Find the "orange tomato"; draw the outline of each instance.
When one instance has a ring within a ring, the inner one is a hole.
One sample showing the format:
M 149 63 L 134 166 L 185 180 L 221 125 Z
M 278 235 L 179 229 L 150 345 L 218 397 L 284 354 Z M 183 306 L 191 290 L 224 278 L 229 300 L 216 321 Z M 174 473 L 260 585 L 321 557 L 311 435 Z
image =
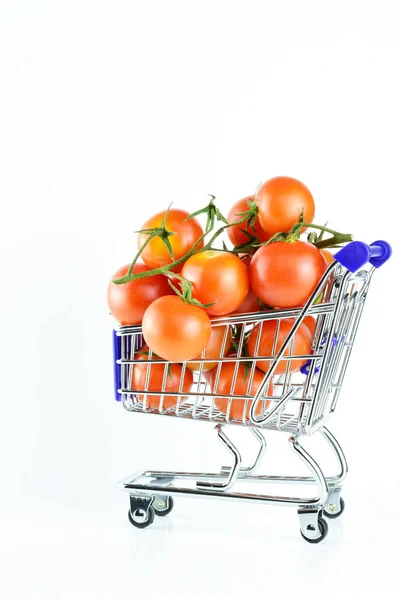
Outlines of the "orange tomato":
M 264 321 L 253 328 L 248 338 L 248 351 L 250 356 L 255 356 L 255 351 L 258 333 L 261 328 L 259 347 L 258 346 L 257 356 L 272 356 L 274 340 L 277 333 L 278 321 L 273 319 Z M 294 337 L 292 354 L 290 351 L 290 343 L 282 355 L 286 356 L 290 354 L 295 355 L 305 355 L 310 354 L 312 342 L 312 337 L 307 326 L 301 323 Z M 292 318 L 281 319 L 274 356 L 276 355 L 284 343 L 290 332 L 295 320 Z M 271 364 L 271 360 L 262 360 L 256 362 L 256 367 L 265 372 L 269 370 Z M 286 372 L 287 361 L 281 359 L 276 367 L 274 374 L 282 374 Z M 296 360 L 291 360 L 290 371 L 293 372 L 299 370 L 301 366 L 305 363 L 307 359 L 301 360 Z
M 247 225 L 246 221 L 238 224 L 238 225 L 227 228 L 227 233 L 230 240 L 233 244 L 237 246 L 250 241 L 250 238 L 243 232 L 247 232 L 251 236 L 255 237 L 261 243 L 268 240 L 271 237 L 264 231 L 260 225 L 258 216 L 256 217 L 253 228 Z M 249 208 L 248 202 L 254 202 L 254 196 L 252 195 L 237 201 L 231 208 L 227 217 L 228 223 L 231 224 L 241 220 L 244 216 L 240 213 L 246 212 Z
M 215 383 L 217 369 L 214 370 L 211 380 L 212 391 L 216 394 L 227 395 L 232 394 L 236 396 L 243 395 L 247 395 L 254 396 L 257 392 L 264 379 L 264 374 L 256 368 L 250 389 L 248 392 L 249 378 L 251 371 L 250 366 L 246 374 L 243 364 L 240 362 L 237 372 L 234 388 L 232 390 L 232 382 L 235 370 L 235 363 L 231 362 L 222 364 L 218 384 L 216 386 Z M 229 418 L 237 420 L 243 420 L 245 404 L 245 398 L 234 398 L 230 404 Z M 215 398 L 215 404 L 218 409 L 226 415 L 229 403 L 229 398 Z M 263 411 L 267 409 L 271 401 L 259 402 L 256 411 L 256 416 L 261 415 Z M 252 402 L 248 401 L 245 413 L 245 420 L 249 419 Z M 270 382 L 267 395 L 273 395 L 273 384 Z
M 172 248 L 175 261 L 182 257 L 191 250 L 195 243 L 204 233 L 202 228 L 198 220 L 194 218 L 187 221 L 188 212 L 180 209 L 169 209 L 166 221 L 166 229 L 175 233 L 168 238 Z M 173 262 L 168 250 L 164 243 L 159 237 L 154 237 L 147 245 L 144 249 L 141 255 L 141 260 L 151 269 L 167 265 Z M 141 229 L 149 229 L 161 226 L 166 210 L 156 214 L 144 223 Z M 138 237 L 138 248 L 141 248 L 148 238 L 148 234 L 140 233 Z M 179 264 L 171 270 L 178 272 L 181 270 L 182 264 Z M 203 241 L 201 241 L 196 248 L 199 249 L 203 247 Z
M 315 206 L 313 198 L 309 190 L 303 183 L 296 179 L 289 177 L 280 176 L 271 179 L 261 184 L 257 190 L 255 196 L 255 200 L 258 207 L 258 215 L 260 224 L 263 230 L 271 236 L 276 233 L 281 232 L 289 232 L 292 226 L 298 222 L 303 209 L 303 221 L 309 223 L 313 221 L 315 210 Z M 306 227 L 301 230 L 305 231 Z
M 232 330 L 230 326 L 212 326 L 210 339 L 207 345 L 204 357 L 200 355 L 196 357 L 199 361 L 202 358 L 210 359 L 215 358 L 219 358 L 226 355 L 230 349 L 232 337 Z M 215 362 L 203 364 L 203 373 L 212 369 L 219 363 Z M 198 363 L 187 363 L 187 367 L 193 371 L 196 371 L 200 369 L 201 363 L 197 362 Z M 223 347 L 223 353 L 221 352 Z
M 149 370 L 149 376 L 147 390 L 154 392 L 161 390 L 164 378 L 165 367 L 167 371 L 166 379 L 164 388 L 166 392 L 178 392 L 182 375 L 182 366 L 179 364 L 168 364 L 170 365 L 145 363 L 143 364 L 134 364 L 133 369 L 131 383 L 133 391 L 146 389 L 147 373 Z M 159 409 L 162 395 L 154 395 L 136 394 L 138 399 L 143 402 L 146 396 L 146 408 Z M 193 376 L 192 371 L 186 369 L 183 378 L 183 382 L 181 390 L 182 394 L 189 392 L 193 381 Z M 163 408 L 167 409 L 175 406 L 178 400 L 178 396 L 164 396 L 163 403 Z M 148 346 L 144 345 L 134 356 L 134 360 L 144 360 L 148 359 Z M 154 360 L 159 357 L 153 355 Z
M 193 296 L 203 304 L 213 304 L 208 308 L 204 309 L 210 315 L 226 315 L 232 313 L 244 301 L 249 289 L 249 284 L 247 268 L 237 256 L 229 252 L 219 251 L 202 251 L 189 258 L 184 265 L 181 274 L 193 284 Z
M 169 285 L 167 279 L 164 275 L 155 275 L 132 281 L 122 284 L 114 284 L 113 281 L 123 277 L 127 274 L 130 265 L 125 265 L 118 270 L 113 276 L 108 287 L 107 298 L 110 311 L 114 318 L 122 325 L 132 325 L 141 323 L 145 311 L 152 302 L 159 297 L 166 295 L 171 294 L 172 290 Z M 138 263 L 133 268 L 133 273 L 139 273 L 148 270 L 148 266 Z
M 306 325 L 313 339 L 315 333 L 317 321 L 316 320 L 312 315 L 308 315 L 303 319 L 302 324 Z
M 144 338 L 149 347 L 159 356 L 164 359 L 175 362 L 183 362 L 197 357 L 208 344 L 211 334 L 211 324 L 208 316 L 202 308 L 188 304 L 177 296 L 168 295 L 157 299 L 148 307 L 143 317 L 142 329 Z
M 324 257 L 327 264 L 328 265 L 332 263 L 335 259 L 334 255 L 328 250 L 326 249 L 321 249 L 319 250 Z
M 258 299 L 256 295 L 250 287 L 247 295 L 239 307 L 235 310 L 233 314 L 240 314 L 256 312 L 261 311 L 260 305 Z
M 250 278 L 251 286 L 258 298 L 268 305 L 280 308 L 290 308 L 304 305 L 315 289 L 326 269 L 326 261 L 320 251 L 310 243 L 298 240 L 294 242 L 276 242 L 266 246 L 262 246 L 255 254 L 251 261 L 250 268 Z

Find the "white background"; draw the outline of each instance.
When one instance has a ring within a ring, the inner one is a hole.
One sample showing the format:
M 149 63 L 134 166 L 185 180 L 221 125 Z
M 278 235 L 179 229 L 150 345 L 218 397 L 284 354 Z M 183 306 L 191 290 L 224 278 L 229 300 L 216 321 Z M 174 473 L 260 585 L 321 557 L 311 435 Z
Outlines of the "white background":
M 113 401 L 111 335 L 113 323 L 106 306 L 106 286 L 113 272 L 132 258 L 135 247 L 134 233 L 148 216 L 174 202 L 176 206 L 198 208 L 212 192 L 226 212 L 231 202 L 254 191 L 260 181 L 281 173 L 298 177 L 310 187 L 317 203 L 317 219 L 368 242 L 383 237 L 395 245 L 398 190 L 399 88 L 398 3 L 386 1 L 175 1 L 3 0 L 0 4 L 0 164 L 2 304 L 1 308 L 0 535 L 0 597 L 35 600 L 296 597 L 377 594 L 386 598 L 396 598 L 399 524 L 398 417 L 395 278 L 398 272 L 395 257 L 375 275 L 341 398 L 330 426 L 348 455 L 350 474 L 343 490 L 347 508 L 341 520 L 329 522 L 330 534 L 322 544 L 313 546 L 301 541 L 295 509 L 178 499 L 173 514 L 141 532 L 127 522 L 128 496 L 116 491 L 115 481 L 138 469 L 216 469 L 226 458 L 213 436 L 211 425 L 129 414 Z M 284 434 L 271 436 L 266 468 L 278 474 L 296 469 Z

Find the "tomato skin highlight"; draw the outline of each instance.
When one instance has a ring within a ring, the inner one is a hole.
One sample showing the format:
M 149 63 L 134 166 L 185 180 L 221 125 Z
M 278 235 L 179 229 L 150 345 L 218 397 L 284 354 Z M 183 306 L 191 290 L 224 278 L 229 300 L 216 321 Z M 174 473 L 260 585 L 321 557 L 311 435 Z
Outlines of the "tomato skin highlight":
M 230 314 L 244 301 L 249 289 L 249 280 L 247 268 L 237 256 L 229 252 L 219 251 L 203 251 L 194 255 L 187 260 L 181 272 L 182 276 L 193 283 L 193 296 L 203 304 L 213 304 L 208 308 L 203 309 L 210 315 L 218 316 Z
M 186 221 L 189 214 L 186 210 L 170 208 L 166 220 L 166 229 L 176 234 L 168 237 L 174 254 L 174 259 L 177 260 L 182 257 L 191 250 L 197 240 L 205 233 L 196 217 Z M 173 261 L 164 242 L 158 237 L 154 237 L 147 245 L 141 254 L 141 258 L 148 268 L 153 269 L 161 267 L 169 264 Z M 148 229 L 161 226 L 166 211 L 161 211 L 146 221 L 140 229 Z M 138 248 L 140 249 L 149 236 L 140 232 L 138 236 Z M 178 273 L 182 267 L 182 262 L 171 270 Z M 201 249 L 204 244 L 203 240 L 197 245 L 196 249 Z
M 229 352 L 232 338 L 232 330 L 230 326 L 211 326 L 211 335 L 207 345 L 204 359 L 220 358 L 224 340 L 226 339 L 224 347 L 223 356 L 224 356 Z M 218 365 L 217 361 L 212 363 L 204 363 L 202 371 L 204 373 L 207 371 L 211 370 Z M 201 363 L 188 363 L 186 368 L 196 371 L 200 369 Z M 197 358 L 201 360 L 200 354 Z
M 227 228 L 227 233 L 230 240 L 233 244 L 237 246 L 250 241 L 250 239 L 242 230 L 247 231 L 252 236 L 257 238 L 261 243 L 266 241 L 271 238 L 261 227 L 258 216 L 257 218 L 256 216 L 253 229 L 247 225 L 246 221 L 234 226 Z M 227 218 L 229 224 L 235 223 L 243 218 L 243 214 L 238 214 L 249 210 L 248 201 L 254 202 L 254 196 L 252 195 L 241 199 L 234 203 L 230 209 Z
M 202 308 L 187 304 L 177 296 L 168 295 L 157 299 L 148 307 L 143 317 L 142 329 L 144 338 L 148 346 L 159 356 L 167 361 L 182 362 L 196 358 L 208 344 L 211 333 L 211 324 L 208 316 Z
M 147 389 L 154 392 L 162 389 L 165 365 L 163 364 L 157 364 L 143 363 L 145 364 L 134 364 L 131 381 L 132 390 L 143 390 L 146 388 L 147 372 L 149 370 L 149 377 Z M 165 392 L 178 392 L 182 373 L 182 366 L 179 364 L 171 364 L 166 366 L 168 372 L 166 377 Z M 142 402 L 146 399 L 146 408 L 159 409 L 162 395 L 154 395 L 136 394 L 137 398 Z M 186 369 L 183 377 L 182 394 L 190 392 L 193 381 L 193 376 L 192 371 Z M 164 396 L 163 403 L 163 409 L 167 409 L 175 406 L 178 400 L 178 396 Z M 143 360 L 148 359 L 148 346 L 144 345 L 134 356 L 134 360 Z M 152 355 L 154 359 L 159 358 L 155 355 Z
M 281 308 L 290 308 L 302 306 L 309 298 L 319 282 L 327 267 L 325 259 L 319 250 L 312 244 L 298 240 L 294 242 L 276 242 L 266 246 L 262 246 L 255 254 L 250 264 L 250 278 L 251 286 L 258 298 L 270 306 Z
M 263 230 L 267 232 L 270 236 L 280 232 L 289 232 L 293 225 L 298 222 L 303 208 L 303 221 L 309 223 L 313 221 L 315 210 L 315 204 L 311 193 L 307 187 L 301 182 L 294 178 L 284 176 L 280 176 L 268 180 L 260 185 L 255 194 L 255 200 L 259 210 L 258 215 L 260 224 Z M 303 227 L 302 232 L 307 229 Z
M 257 356 L 272 356 L 273 345 L 278 325 L 278 320 L 265 320 L 263 323 Z M 312 337 L 307 326 L 301 323 L 294 337 L 294 341 L 292 355 L 307 355 L 311 353 Z M 296 320 L 292 318 L 281 319 L 275 351 L 276 356 L 290 332 L 295 321 Z M 252 330 L 248 338 L 248 351 L 250 356 L 255 356 L 255 350 L 257 337 L 261 324 L 257 324 Z M 268 360 L 256 360 L 256 367 L 266 373 L 270 367 L 272 361 Z M 301 360 L 292 359 L 290 367 L 290 372 L 295 372 L 305 363 L 307 359 Z M 287 361 L 280 360 L 273 374 L 284 374 L 286 371 Z M 290 343 L 282 355 L 286 356 L 290 354 Z
M 233 390 L 231 389 L 235 368 L 235 363 L 224 363 L 221 368 L 219 380 L 216 387 L 215 382 L 217 369 L 214 370 L 211 379 L 212 392 L 216 394 L 227 395 L 231 394 L 236 395 L 246 395 L 249 381 L 250 367 L 246 377 L 245 369 L 242 363 L 238 366 L 236 381 Z M 245 399 L 234 398 L 231 403 L 229 414 L 229 418 L 237 420 L 242 420 L 244 411 Z M 248 394 L 254 396 L 258 390 L 264 379 L 264 373 L 255 368 L 252 384 Z M 215 398 L 215 405 L 222 413 L 227 414 L 229 398 Z M 270 405 L 270 401 L 260 401 L 256 410 L 256 416 L 258 416 Z M 247 408 L 245 412 L 245 419 L 249 419 L 252 402 L 248 401 Z M 273 385 L 270 381 L 267 395 L 273 395 Z
M 122 325 L 135 325 L 141 323 L 145 311 L 152 302 L 161 296 L 170 295 L 172 291 L 167 279 L 164 275 L 155 275 L 135 280 L 122 284 L 114 284 L 113 281 L 123 277 L 127 274 L 130 265 L 125 265 L 119 269 L 113 276 L 108 286 L 107 297 L 109 309 L 114 318 Z M 147 266 L 137 262 L 133 269 L 132 273 L 140 273 L 148 270 Z

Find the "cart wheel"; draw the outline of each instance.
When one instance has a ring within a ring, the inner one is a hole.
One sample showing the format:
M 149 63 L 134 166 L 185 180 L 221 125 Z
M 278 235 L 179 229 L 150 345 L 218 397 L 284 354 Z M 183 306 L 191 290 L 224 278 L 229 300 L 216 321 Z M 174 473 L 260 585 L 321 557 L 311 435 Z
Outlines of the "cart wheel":
M 335 509 L 334 512 L 329 512 L 329 506 L 333 509 L 335 508 L 335 505 L 329 505 L 326 508 L 323 512 L 324 516 L 329 517 L 327 518 L 333 519 L 338 518 L 344 511 L 345 507 L 345 503 L 343 499 L 344 498 L 340 498 L 340 509 L 336 511 Z
M 145 528 L 152 524 L 154 520 L 155 516 L 155 512 L 153 508 L 149 506 L 147 513 L 141 508 L 135 510 L 133 513 L 129 509 L 128 516 L 129 521 L 132 525 L 138 528 Z
M 328 525 L 326 521 L 323 517 L 319 517 L 318 519 L 318 523 L 320 535 L 320 537 L 316 538 L 310 538 L 304 535 L 301 529 L 301 533 L 302 537 L 308 542 L 313 544 L 321 542 L 327 535 L 328 531 Z
M 163 517 L 169 514 L 173 510 L 174 506 L 174 502 L 171 496 L 163 497 L 156 498 L 153 504 L 154 511 L 157 516 Z

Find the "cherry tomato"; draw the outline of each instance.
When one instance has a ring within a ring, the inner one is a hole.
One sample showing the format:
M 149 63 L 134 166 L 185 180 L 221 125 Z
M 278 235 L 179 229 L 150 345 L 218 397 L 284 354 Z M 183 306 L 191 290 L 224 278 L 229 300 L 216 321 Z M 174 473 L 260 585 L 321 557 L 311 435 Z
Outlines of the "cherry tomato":
M 335 259 L 334 255 L 328 250 L 326 249 L 321 249 L 320 251 L 321 253 L 324 257 L 326 261 L 327 265 L 331 264 Z
M 261 227 L 259 222 L 259 218 L 257 216 L 254 224 L 254 228 L 248 226 L 246 221 L 238 224 L 238 225 L 227 228 L 227 233 L 230 240 L 233 244 L 237 246 L 250 241 L 250 238 L 242 231 L 244 230 L 251 236 L 255 237 L 261 242 L 267 241 L 270 237 Z M 249 208 L 248 202 L 254 202 L 254 196 L 249 196 L 237 201 L 230 209 L 227 219 L 229 224 L 242 220 L 243 216 L 241 213 L 246 212 Z
M 248 351 L 250 356 L 255 356 L 255 351 L 259 329 L 261 328 L 260 339 L 257 356 L 273 356 L 272 352 L 278 324 L 278 320 L 267 320 L 260 324 L 256 325 L 252 330 L 248 338 Z M 293 349 L 291 354 L 289 344 L 283 355 L 286 356 L 290 354 L 295 355 L 306 355 L 310 354 L 312 341 L 312 337 L 307 326 L 301 323 L 294 337 Z M 292 318 L 281 319 L 274 355 L 276 355 L 285 341 L 291 330 L 295 320 Z M 290 372 L 298 371 L 307 359 L 300 360 L 291 360 Z M 261 371 L 267 372 L 271 364 L 271 360 L 264 360 L 262 361 L 257 361 L 256 365 Z M 282 374 L 286 372 L 287 361 L 280 360 L 273 374 Z
M 190 213 L 183 210 L 170 208 L 166 220 L 166 229 L 176 234 L 168 237 L 172 248 L 175 260 L 177 260 L 186 254 L 203 234 L 203 230 L 197 219 L 193 218 L 187 221 L 186 220 Z M 165 244 L 159 237 L 155 237 L 150 241 L 141 254 L 141 258 L 147 266 L 151 269 L 157 268 L 169 264 L 173 261 Z M 161 226 L 166 211 L 162 211 L 153 216 L 145 222 L 141 229 L 148 229 Z M 138 239 L 138 247 L 140 248 L 148 238 L 148 234 L 139 234 Z M 171 270 L 178 272 L 181 270 L 182 264 L 179 264 Z M 203 241 L 201 241 L 196 248 L 199 249 L 203 247 Z
M 250 287 L 247 295 L 239 307 L 235 310 L 233 314 L 239 314 L 256 312 L 261 311 L 261 308 L 258 299 L 256 295 Z
M 270 236 L 279 232 L 288 232 L 295 223 L 299 221 L 302 209 L 304 222 L 312 222 L 315 212 L 315 206 L 313 198 L 308 188 L 298 180 L 290 177 L 275 177 L 261 184 L 257 190 L 255 196 L 255 200 L 259 210 L 258 214 L 260 225 Z M 305 231 L 306 227 L 301 230 Z
M 133 390 L 142 390 L 147 389 L 153 392 L 162 390 L 165 368 L 167 369 L 164 391 L 168 392 L 178 392 L 180 388 L 180 382 L 183 370 L 181 364 L 168 364 L 170 365 L 145 363 L 134 365 L 131 382 Z M 137 398 L 144 403 L 146 397 L 146 408 L 159 409 L 162 395 L 153 395 L 137 394 Z M 193 376 L 192 371 L 186 369 L 184 373 L 181 393 L 189 393 L 193 381 Z M 178 396 L 164 396 L 163 403 L 163 408 L 167 409 L 175 406 L 178 400 Z M 148 359 L 148 346 L 144 345 L 134 356 L 134 360 L 144 360 Z M 149 372 L 148 384 L 146 389 L 147 372 Z M 152 355 L 154 359 L 159 358 L 155 355 Z
M 252 289 L 251 290 L 250 286 L 247 295 L 243 301 L 240 305 L 232 314 L 239 314 L 257 312 L 261 310 L 259 301 Z M 248 270 L 248 277 L 249 275 L 249 268 L 252 257 L 244 254 L 239 254 L 240 259 L 246 266 Z
M 294 242 L 278 242 L 262 247 L 255 253 L 250 266 L 250 276 L 251 286 L 256 295 L 265 303 L 272 306 L 282 308 L 291 308 L 303 305 L 311 295 L 319 282 L 326 269 L 326 261 L 318 249 L 312 244 L 298 240 Z
M 142 329 L 144 338 L 149 347 L 159 356 L 166 360 L 177 362 L 183 362 L 197 357 L 208 344 L 211 333 L 211 324 L 208 316 L 202 308 L 188 304 L 177 296 L 168 295 L 157 299 L 148 307 L 143 317 Z
M 219 380 L 216 387 L 216 378 L 217 368 L 212 372 L 211 383 L 212 389 L 215 394 L 227 395 L 231 394 L 236 395 L 244 394 L 254 396 L 258 390 L 264 379 L 264 374 L 256 368 L 250 389 L 248 392 L 249 379 L 251 368 L 246 372 L 244 365 L 240 362 L 237 372 L 234 388 L 232 390 L 232 383 L 235 370 L 235 363 L 231 362 L 223 364 L 220 373 Z M 245 404 L 245 398 L 234 398 L 231 403 L 229 414 L 229 419 L 243 420 Z M 229 398 L 215 398 L 215 404 L 218 409 L 226 415 L 229 403 Z M 256 411 L 256 416 L 261 415 L 266 408 L 270 405 L 270 401 L 259 401 Z M 245 413 L 246 420 L 250 418 L 250 409 L 252 405 L 252 401 L 248 401 Z M 273 384 L 270 382 L 267 395 L 273 396 Z
M 193 283 L 193 296 L 203 304 L 213 303 L 209 308 L 204 309 L 210 315 L 225 315 L 233 312 L 244 301 L 249 289 L 249 280 L 246 266 L 237 256 L 229 252 L 217 251 L 204 251 L 196 254 L 187 260 L 182 270 L 182 276 Z
M 215 358 L 219 358 L 226 355 L 230 349 L 232 337 L 232 330 L 230 326 L 212 326 L 210 339 L 206 347 L 205 355 L 202 358 L 210 359 Z M 212 369 L 219 363 L 215 362 L 203 364 L 203 373 Z M 196 371 L 200 369 L 201 363 L 188 363 L 187 368 Z M 201 359 L 201 355 L 195 358 Z
M 313 339 L 315 333 L 317 321 L 316 320 L 312 315 L 308 315 L 303 319 L 302 324 L 306 325 Z
M 139 279 L 118 285 L 113 283 L 113 281 L 123 277 L 128 271 L 130 265 L 125 265 L 118 270 L 113 276 L 108 288 L 107 297 L 110 311 L 114 318 L 122 325 L 132 325 L 141 323 L 145 311 L 154 300 L 165 295 L 170 295 L 172 291 L 168 283 L 167 278 L 163 275 L 156 275 Z M 138 263 L 133 267 L 133 273 L 139 273 L 148 270 L 148 266 Z

